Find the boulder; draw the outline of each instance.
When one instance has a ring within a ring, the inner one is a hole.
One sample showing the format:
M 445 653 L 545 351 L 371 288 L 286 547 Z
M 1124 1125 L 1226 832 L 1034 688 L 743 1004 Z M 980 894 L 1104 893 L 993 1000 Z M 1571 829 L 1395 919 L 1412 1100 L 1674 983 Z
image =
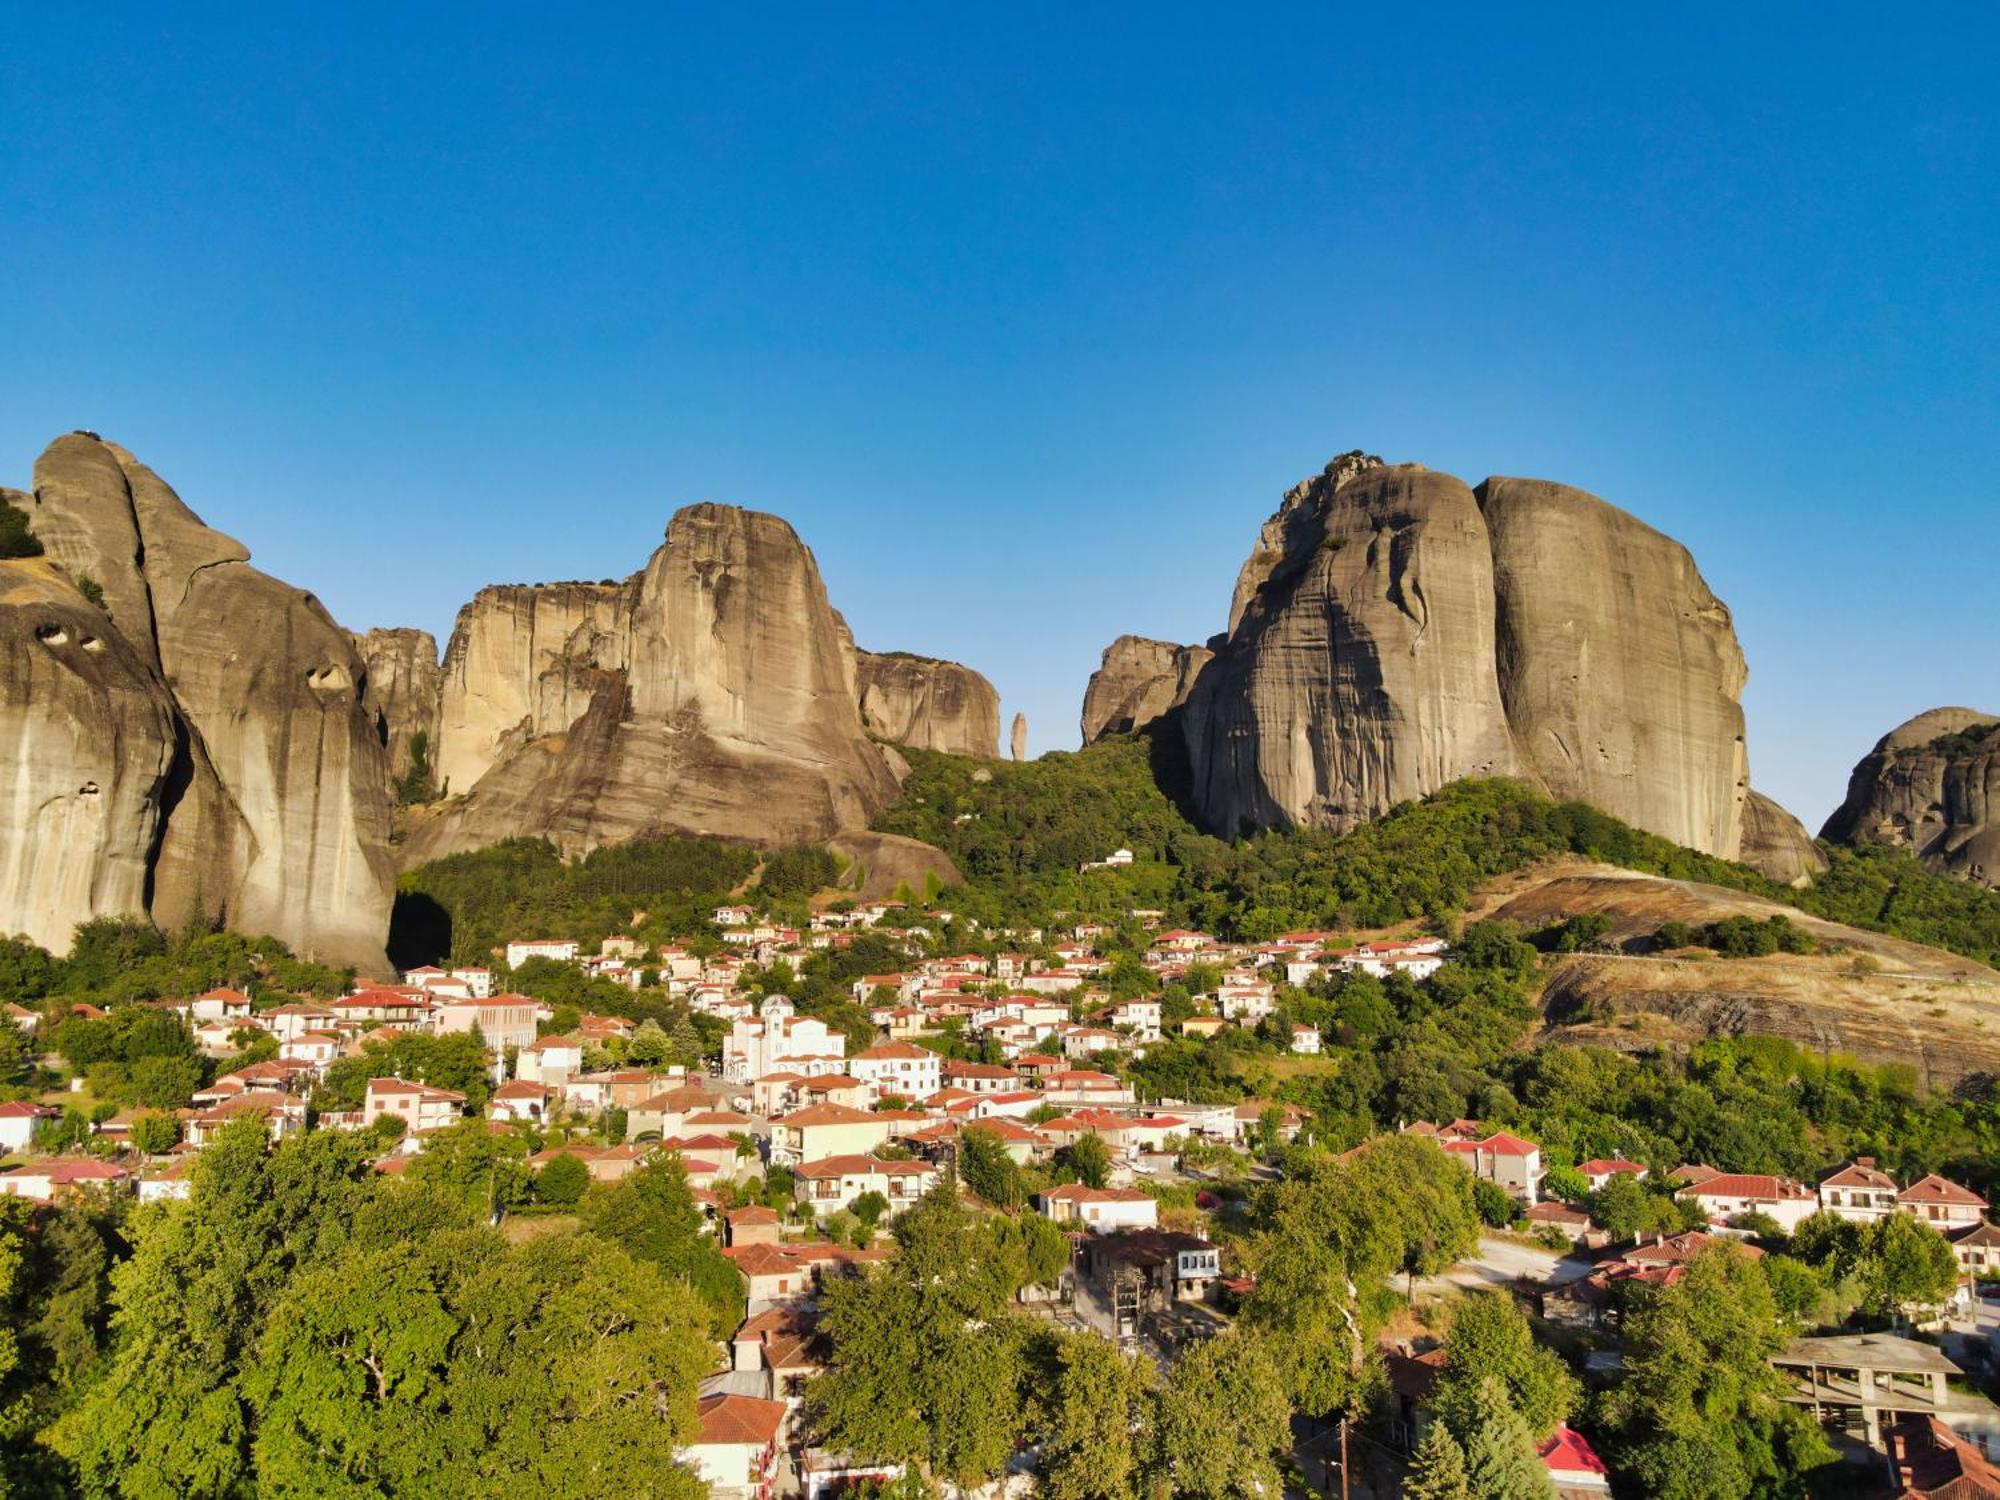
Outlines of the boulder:
M 1852 846 L 1875 843 L 1907 848 L 1931 868 L 2000 889 L 2000 717 L 1961 707 L 1945 707 L 1919 714 L 1885 736 L 1854 768 L 1845 801 L 1822 828 L 1822 839 Z
M 868 733 L 900 745 L 986 759 L 996 758 L 999 733 L 999 701 L 997 692 L 982 675 L 960 664 L 898 652 L 880 653 L 856 652 L 856 687 L 863 724 Z
M 1738 858 L 1770 879 L 1785 885 L 1802 888 L 1829 865 L 1827 860 L 1801 822 L 1778 803 L 1752 789 L 1744 802 L 1741 845 Z
M 1185 702 L 1203 668 L 1214 656 L 1206 647 L 1181 645 L 1124 634 L 1104 650 L 1099 668 L 1091 677 L 1085 695 L 1081 722 L 1082 740 L 1087 746 L 1108 734 L 1129 733 L 1146 728 Z

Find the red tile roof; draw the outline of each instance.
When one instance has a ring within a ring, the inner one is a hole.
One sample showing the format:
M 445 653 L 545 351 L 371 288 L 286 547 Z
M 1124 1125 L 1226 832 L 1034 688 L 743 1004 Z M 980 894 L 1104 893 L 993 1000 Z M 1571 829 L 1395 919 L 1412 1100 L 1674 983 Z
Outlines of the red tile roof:
M 698 1443 L 765 1446 L 775 1441 L 787 1411 L 786 1403 L 733 1394 L 717 1394 L 701 1398 L 696 1406 L 699 1429 Z

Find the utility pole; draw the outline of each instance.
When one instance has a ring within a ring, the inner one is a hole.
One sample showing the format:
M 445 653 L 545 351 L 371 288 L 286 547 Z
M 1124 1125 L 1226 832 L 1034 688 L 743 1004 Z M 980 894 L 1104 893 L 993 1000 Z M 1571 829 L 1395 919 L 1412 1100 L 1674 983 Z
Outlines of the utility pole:
M 1340 1439 L 1341 1499 L 1349 1500 L 1349 1476 L 1347 1439 L 1349 1417 L 1344 1409 L 1341 1416 Z

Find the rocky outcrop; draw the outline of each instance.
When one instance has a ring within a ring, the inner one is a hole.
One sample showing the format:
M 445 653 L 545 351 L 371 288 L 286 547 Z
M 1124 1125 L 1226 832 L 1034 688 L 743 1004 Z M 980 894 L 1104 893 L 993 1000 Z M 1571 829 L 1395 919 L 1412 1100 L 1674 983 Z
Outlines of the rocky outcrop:
M 363 702 L 388 757 L 391 778 L 401 779 L 411 768 L 412 748 L 417 736 L 422 735 L 426 758 L 434 773 L 443 678 L 435 638 L 426 631 L 407 628 L 374 629 L 353 638 L 366 672 Z
M 387 764 L 360 695 L 365 669 L 351 639 L 314 598 L 249 566 L 246 548 L 204 524 L 163 481 L 121 449 L 82 432 L 56 440 L 37 464 L 29 514 L 37 537 L 72 580 L 94 582 L 132 661 L 150 669 L 173 712 L 174 755 L 155 795 L 155 838 L 121 846 L 147 865 L 147 910 L 169 924 L 197 909 L 218 914 L 240 930 L 273 933 L 303 955 L 380 972 L 394 872 L 388 854 Z
M 981 674 L 959 664 L 902 653 L 878 653 L 856 652 L 856 688 L 863 725 L 869 734 L 905 746 L 985 759 L 996 757 L 999 729 L 999 694 Z
M 784 521 L 772 516 L 705 503 L 678 511 L 643 574 L 620 588 L 555 602 L 513 597 L 491 613 L 526 621 L 511 649 L 493 654 L 545 686 L 554 672 L 561 688 L 502 736 L 492 766 L 409 839 L 404 858 L 412 863 L 527 832 L 543 833 L 569 854 L 646 832 L 684 832 L 787 845 L 862 827 L 896 795 L 890 763 L 862 730 L 851 650 L 810 553 Z M 468 664 L 461 701 L 503 701 Z M 560 626 L 565 649 L 538 656 L 544 642 L 540 619 Z M 561 723 L 568 706 L 588 696 L 585 712 Z M 447 704 L 450 700 L 455 639 L 447 658 Z M 449 746 L 455 730 L 448 710 L 442 732 Z
M 1511 774 L 1518 764 L 1502 706 L 1496 669 L 1493 559 L 1473 491 L 1450 476 L 1407 465 L 1367 469 L 1343 481 L 1328 473 L 1288 501 L 1288 550 L 1248 601 L 1237 625 L 1198 680 L 1182 712 L 1192 763 L 1194 803 L 1209 827 L 1229 835 L 1246 828 L 1300 825 L 1346 828 L 1463 777 Z
M 1493 556 L 1500 699 L 1525 765 L 1558 799 L 1588 802 L 1632 824 L 1691 848 L 1734 857 L 1740 847 L 1748 775 L 1740 694 L 1748 673 L 1727 610 L 1707 588 L 1685 547 L 1580 489 L 1539 481 L 1491 477 L 1477 490 Z
M 1824 825 L 1822 839 L 1853 846 L 1874 843 L 1907 848 L 1935 870 L 2000 888 L 2000 716 L 1950 706 L 1919 714 L 1884 737 L 1854 768 L 1845 802 Z
M 1697 849 L 1733 858 L 1742 850 L 1748 778 L 1739 695 L 1746 675 L 1727 609 L 1709 591 L 1684 547 L 1591 495 L 1549 482 L 1491 478 L 1474 492 L 1457 479 L 1413 465 L 1389 466 L 1357 451 L 1293 490 L 1264 528 L 1234 591 L 1231 628 L 1192 685 L 1181 712 L 1195 812 L 1216 833 L 1299 825 L 1345 829 L 1462 777 L 1514 775 Z
M 146 912 L 152 866 L 160 844 L 180 729 L 177 711 L 150 661 L 47 560 L 0 561 L 0 761 L 5 768 L 0 797 L 0 925 L 59 953 L 69 947 L 74 926 L 93 918 Z
M 1214 655 L 1204 647 L 1179 645 L 1126 634 L 1105 649 L 1099 669 L 1091 676 L 1085 695 L 1081 720 L 1082 742 L 1088 745 L 1108 734 L 1129 733 L 1144 729 L 1185 702 L 1203 668 Z
M 492 586 L 481 590 L 460 610 L 443 659 L 435 763 L 440 786 L 448 791 L 467 792 L 504 755 L 539 736 L 560 732 L 581 717 L 591 703 L 593 671 L 623 669 L 632 584 L 625 584 L 577 582 Z
M 1011 759 L 1017 763 L 1027 759 L 1028 737 L 1028 723 L 1024 713 L 1017 712 L 1012 721 L 1009 738 Z
M 1828 867 L 1828 861 L 1800 821 L 1779 804 L 1752 789 L 1745 798 L 1739 859 L 1777 883 L 1796 887 L 1809 884 L 1813 877 Z

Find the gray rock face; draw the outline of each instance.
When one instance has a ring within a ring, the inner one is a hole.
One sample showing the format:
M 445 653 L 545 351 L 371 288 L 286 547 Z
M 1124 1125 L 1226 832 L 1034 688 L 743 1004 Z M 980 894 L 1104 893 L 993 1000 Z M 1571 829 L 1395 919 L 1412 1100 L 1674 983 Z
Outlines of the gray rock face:
M 1186 701 L 1198 676 L 1215 654 L 1204 647 L 1179 645 L 1125 634 L 1105 649 L 1099 669 L 1090 678 L 1084 701 L 1081 723 L 1082 740 L 1087 746 L 1108 734 L 1121 734 L 1143 729 Z
M 1025 761 L 1028 744 L 1028 724 L 1025 714 L 1017 712 L 1012 721 L 1010 732 L 1010 745 L 1011 759 L 1016 762 Z
M 1845 802 L 1825 824 L 1821 836 L 1828 841 L 1854 846 L 1876 842 L 1909 849 L 1934 870 L 2000 888 L 2000 716 L 1950 706 L 1919 714 L 1884 737 L 1854 768 Z
M 408 628 L 374 629 L 353 638 L 366 672 L 364 703 L 386 752 L 391 778 L 402 778 L 410 769 L 412 739 L 419 734 L 425 735 L 430 761 L 435 766 L 439 711 L 443 680 L 435 638 L 425 631 Z
M 622 584 L 577 582 L 492 586 L 481 590 L 460 611 L 443 659 L 435 763 L 441 787 L 468 792 L 501 757 L 530 740 L 566 729 L 586 712 L 591 701 L 590 671 L 623 669 L 632 583 Z
M 145 913 L 151 868 L 164 828 L 164 805 L 177 757 L 178 713 L 151 663 L 46 560 L 0 561 L 0 787 L 0 924 L 58 953 L 68 949 L 75 924 L 92 918 Z
M 1740 695 L 1747 673 L 1728 610 L 1711 594 L 1685 547 L 1580 489 L 1538 481 L 1492 477 L 1477 491 L 1491 541 L 1497 602 L 1498 664 L 1503 706 L 1527 767 L 1560 799 L 1584 801 L 1687 847 L 1733 857 L 1740 847 L 1748 773 Z
M 1231 629 L 1191 688 L 1182 713 L 1198 813 L 1217 833 L 1296 824 L 1344 829 L 1465 776 L 1515 775 L 1697 849 L 1734 858 L 1742 847 L 1748 780 L 1739 697 L 1746 673 L 1729 617 L 1681 546 L 1585 492 L 1537 481 L 1489 478 L 1476 494 L 1456 479 L 1412 465 L 1390 467 L 1357 452 L 1287 494 L 1236 584 Z
M 1215 830 L 1298 825 L 1347 828 L 1459 778 L 1514 773 L 1517 759 L 1500 700 L 1495 651 L 1493 566 L 1484 523 L 1472 492 L 1458 480 L 1413 465 L 1368 469 L 1342 482 L 1324 475 L 1289 503 L 1289 551 L 1266 575 L 1230 636 L 1198 679 L 1183 711 L 1197 807 Z
M 643 574 L 611 598 L 571 599 L 588 606 L 562 637 L 573 646 L 587 626 L 591 651 L 547 659 L 535 681 L 559 671 L 563 711 L 507 732 L 491 768 L 408 841 L 404 856 L 410 864 L 526 832 L 544 834 L 569 854 L 646 832 L 677 831 L 785 845 L 862 827 L 894 797 L 897 784 L 884 754 L 863 733 L 850 645 L 828 601 L 814 559 L 789 526 L 775 517 L 712 504 L 678 511 Z M 465 700 L 501 701 L 468 666 Z M 588 697 L 584 713 L 563 723 L 566 706 Z M 624 611 L 598 614 L 599 606 L 624 601 Z M 525 653 L 500 651 L 498 659 L 519 662 Z M 519 601 L 532 621 L 535 601 Z
M 1773 880 L 1790 886 L 1803 886 L 1827 867 L 1828 861 L 1797 818 L 1771 799 L 1752 789 L 1745 798 L 1739 859 Z
M 170 923 L 196 907 L 219 912 L 238 930 L 272 932 L 303 955 L 380 972 L 394 872 L 388 856 L 387 766 L 359 694 L 364 668 L 351 640 L 315 599 L 249 566 L 243 546 L 205 526 L 166 484 L 123 450 L 82 433 L 54 442 L 36 466 L 31 522 L 52 560 L 100 585 L 113 624 L 137 660 L 155 668 L 176 714 L 176 753 L 156 801 L 164 831 L 138 848 L 151 873 L 151 914 Z
M 901 745 L 987 759 L 996 758 L 999 733 L 999 701 L 997 692 L 982 675 L 960 664 L 900 653 L 860 652 L 856 653 L 856 687 L 863 724 L 869 733 Z

